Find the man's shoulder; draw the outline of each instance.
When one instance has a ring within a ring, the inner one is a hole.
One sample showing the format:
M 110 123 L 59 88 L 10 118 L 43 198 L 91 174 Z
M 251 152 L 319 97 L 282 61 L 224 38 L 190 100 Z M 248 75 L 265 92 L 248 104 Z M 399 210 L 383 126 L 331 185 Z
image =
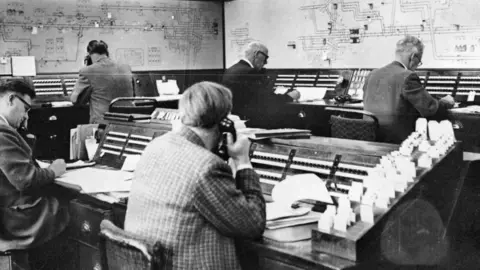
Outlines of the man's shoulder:
M 123 70 L 121 71 L 126 71 L 130 72 L 131 70 L 131 69 L 130 65 L 129 65 L 125 63 L 112 62 L 114 65 L 118 67 L 118 69 Z
M 249 66 L 248 63 L 245 62 L 241 60 L 229 67 L 226 71 L 228 73 L 248 73 L 252 71 L 253 70 L 255 70 Z
M 12 127 L 8 125 L 0 124 L 0 137 L 2 141 L 2 145 L 3 144 L 8 141 L 14 141 L 20 137 L 20 136 L 16 130 Z
M 373 70 L 370 75 L 372 77 L 376 77 L 378 76 L 383 78 L 387 75 L 388 76 L 392 76 L 399 79 L 405 79 L 411 75 L 416 73 L 415 72 L 404 68 L 400 63 L 396 62 L 392 62 L 392 63 L 386 65 L 380 68 L 376 69 Z

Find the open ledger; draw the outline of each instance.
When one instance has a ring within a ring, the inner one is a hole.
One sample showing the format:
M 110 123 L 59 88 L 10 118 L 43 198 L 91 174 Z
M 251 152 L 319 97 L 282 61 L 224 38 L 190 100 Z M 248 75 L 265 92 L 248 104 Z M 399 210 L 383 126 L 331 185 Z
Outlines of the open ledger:
M 321 213 L 312 212 L 310 207 L 291 208 L 293 204 L 301 200 L 312 200 L 322 202 L 328 204 L 333 204 L 333 201 L 326 187 L 325 181 L 314 174 L 299 174 L 297 175 L 289 176 L 284 180 L 276 184 L 272 191 L 272 198 L 273 202 L 267 204 L 266 208 L 267 220 L 267 229 L 275 229 L 310 223 L 316 222 L 320 219 Z
M 97 193 L 112 192 L 129 191 L 131 186 L 133 174 L 132 172 L 102 169 L 90 167 L 80 169 L 70 170 L 60 177 L 55 179 L 56 184 L 69 188 L 77 190 L 82 193 Z

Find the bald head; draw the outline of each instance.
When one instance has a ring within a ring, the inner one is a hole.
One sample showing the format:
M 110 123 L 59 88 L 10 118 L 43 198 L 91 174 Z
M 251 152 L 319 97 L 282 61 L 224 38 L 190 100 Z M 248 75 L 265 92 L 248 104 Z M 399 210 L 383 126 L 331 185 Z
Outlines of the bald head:
M 250 61 L 254 67 L 255 69 L 260 70 L 264 67 L 263 66 L 267 64 L 267 60 L 269 56 L 268 53 L 268 48 L 263 44 L 259 42 L 255 41 L 248 44 L 244 52 L 244 57 Z

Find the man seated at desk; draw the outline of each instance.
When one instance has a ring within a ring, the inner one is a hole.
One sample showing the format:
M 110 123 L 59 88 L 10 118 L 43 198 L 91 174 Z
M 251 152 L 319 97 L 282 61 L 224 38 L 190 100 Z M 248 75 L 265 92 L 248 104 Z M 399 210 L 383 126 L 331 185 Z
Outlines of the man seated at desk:
M 253 42 L 248 44 L 245 52 L 245 57 L 231 67 L 227 69 L 223 77 L 222 83 L 232 91 L 233 97 L 233 114 L 240 116 L 243 120 L 248 120 L 247 125 L 252 127 L 273 128 L 279 128 L 284 127 L 281 122 L 284 116 L 289 116 L 285 111 L 286 103 L 291 102 L 300 98 L 300 94 L 296 89 L 283 95 L 276 94 L 270 89 L 269 84 L 264 67 L 267 63 L 268 55 L 268 50 L 266 46 L 258 42 Z
M 232 110 L 231 92 L 226 88 L 213 82 L 202 82 L 189 87 L 179 101 L 179 112 L 182 124 L 180 128 L 155 139 L 146 148 L 136 168 L 128 203 L 125 221 L 125 230 L 141 235 L 148 239 L 159 241 L 168 249 L 173 251 L 173 269 L 240 269 L 233 238 L 256 238 L 262 235 L 266 224 L 265 201 L 262 194 L 258 176 L 252 168 L 249 157 L 250 141 L 240 133 L 234 143 L 230 133 L 227 138 L 228 153 L 236 167 L 235 177 L 227 163 L 214 153 L 223 137 L 218 125 Z
M 50 194 L 54 179 L 65 172 L 66 166 L 64 160 L 56 160 L 46 169 L 39 168 L 32 158 L 32 151 L 30 147 L 17 130 L 26 122 L 31 105 L 31 101 L 35 96 L 34 90 L 27 84 L 17 79 L 0 85 L 0 202 L 1 206 L 0 239 L 0 251 L 15 250 L 29 250 L 29 259 L 32 270 L 39 269 L 61 269 L 56 266 L 60 254 L 54 251 L 60 251 L 63 247 L 58 243 L 66 244 L 66 239 L 61 236 L 69 221 L 68 206 L 61 204 L 58 199 Z
M 364 101 L 364 109 L 372 113 L 378 118 L 380 127 L 378 136 L 380 141 L 398 144 L 407 138 L 415 129 L 415 122 L 420 117 L 434 117 L 438 120 L 447 118 L 447 109 L 452 108 L 454 104 L 454 99 L 450 95 L 446 96 L 439 100 L 432 97 L 425 89 L 415 70 L 422 64 L 421 60 L 423 55 L 424 45 L 417 37 L 411 36 L 407 36 L 397 42 L 396 49 L 396 59 L 392 63 L 371 72 L 365 81 L 363 103 Z

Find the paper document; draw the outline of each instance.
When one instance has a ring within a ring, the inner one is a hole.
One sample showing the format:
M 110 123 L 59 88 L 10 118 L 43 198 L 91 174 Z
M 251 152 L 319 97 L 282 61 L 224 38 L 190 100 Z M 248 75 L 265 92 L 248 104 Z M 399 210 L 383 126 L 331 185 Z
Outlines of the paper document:
M 68 163 L 66 164 L 66 168 L 67 170 L 72 169 L 76 169 L 85 167 L 89 167 L 95 165 L 95 162 L 87 162 L 80 160 L 77 161 L 72 163 Z
M 285 94 L 289 89 L 289 88 L 281 86 L 277 86 L 274 92 L 276 94 L 284 95 L 282 94 Z
M 176 80 L 169 80 L 165 82 L 164 82 L 161 80 L 156 80 L 156 84 L 158 93 L 160 96 L 163 95 L 176 95 L 179 93 L 179 89 Z
M 52 102 L 51 103 L 52 107 L 68 107 L 73 106 L 73 103 L 69 101 L 54 101 Z
M 126 156 L 125 160 L 121 169 L 123 171 L 131 171 L 131 172 L 135 171 L 136 166 L 138 162 L 140 159 L 141 155 L 128 155 L 130 156 Z
M 15 76 L 36 76 L 36 71 L 35 56 L 13 56 L 11 57 L 12 65 L 12 75 Z
M 130 172 L 109 170 L 89 167 L 80 169 L 68 171 L 63 175 L 55 180 L 57 184 L 76 189 L 78 189 L 83 193 L 94 193 L 118 191 L 129 191 L 131 186 L 133 174 Z
M 36 160 L 37 164 L 41 167 L 39 168 L 47 168 L 51 165 L 50 163 L 38 160 Z
M 282 204 L 273 202 L 266 204 L 266 217 L 267 221 L 268 221 L 289 217 L 293 217 L 305 215 L 310 212 L 311 209 L 306 207 L 300 207 L 295 209 L 290 207 L 286 207 Z
M 327 89 L 328 88 L 314 87 L 297 87 L 296 90 L 300 92 L 300 97 L 299 102 L 306 101 L 310 101 L 319 100 L 323 99 L 326 93 Z
M 295 202 L 301 200 L 308 199 L 323 202 L 329 204 L 334 204 L 328 191 L 324 180 L 323 180 L 314 174 L 299 174 L 297 175 L 289 176 L 284 180 L 276 184 L 272 191 L 272 198 L 274 202 L 284 205 L 285 207 L 290 206 Z
M 304 224 L 315 223 L 319 221 L 321 217 L 321 213 L 311 211 L 304 215 L 300 216 L 286 218 L 282 219 L 272 220 L 271 221 L 267 220 L 266 224 L 266 228 L 271 230 L 300 225 Z

